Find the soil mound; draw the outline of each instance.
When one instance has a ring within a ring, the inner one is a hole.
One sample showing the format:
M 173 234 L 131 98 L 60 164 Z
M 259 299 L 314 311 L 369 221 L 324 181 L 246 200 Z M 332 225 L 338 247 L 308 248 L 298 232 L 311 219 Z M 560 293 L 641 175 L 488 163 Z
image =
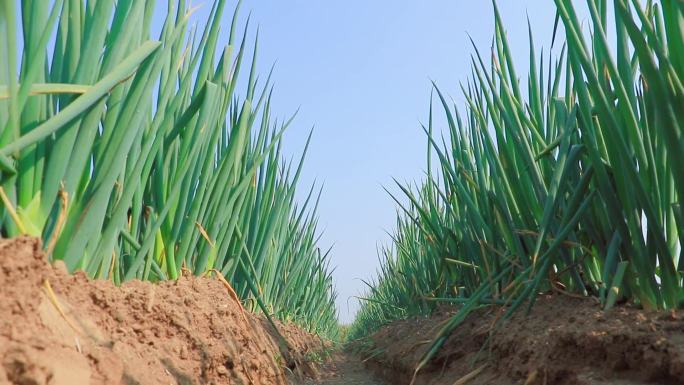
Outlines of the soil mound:
M 547 384 L 577 385 L 620 384 L 655 384 L 684 385 L 684 312 L 650 313 L 627 307 L 619 307 L 606 312 L 601 311 L 598 304 L 590 300 L 551 295 L 540 297 L 528 318 L 521 311 L 497 329 L 491 328 L 504 309 L 497 307 L 484 308 L 473 313 L 455 331 L 433 361 L 419 373 L 415 384 L 503 385 L 522 384 L 528 385 Z M 370 366 L 397 385 L 410 383 L 415 368 L 440 328 L 457 309 L 445 309 L 432 317 L 395 322 L 382 328 L 365 342 L 357 342 L 355 348 L 363 352 Z
M 279 324 L 278 328 L 288 341 L 291 349 L 283 349 L 270 325 L 261 318 L 243 311 L 219 280 L 185 276 L 177 281 L 156 284 L 134 281 L 117 288 L 111 282 L 90 280 L 82 273 L 68 275 L 64 269 L 49 267 L 38 240 L 27 238 L 0 240 L 0 384 L 55 385 L 92 384 L 288 384 L 286 365 L 296 371 L 310 370 L 302 365 L 296 368 L 294 363 L 303 362 L 304 357 L 325 347 L 323 341 L 292 326 Z

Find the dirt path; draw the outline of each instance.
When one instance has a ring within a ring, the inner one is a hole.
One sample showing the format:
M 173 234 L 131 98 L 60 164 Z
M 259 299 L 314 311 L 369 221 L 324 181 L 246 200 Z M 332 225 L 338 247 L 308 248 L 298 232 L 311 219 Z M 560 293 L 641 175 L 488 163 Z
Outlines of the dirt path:
M 336 352 L 331 361 L 323 366 L 320 371 L 322 377 L 320 380 L 307 383 L 307 385 L 386 385 L 386 383 L 379 380 L 368 370 L 364 366 L 362 362 L 357 358 L 342 352 Z

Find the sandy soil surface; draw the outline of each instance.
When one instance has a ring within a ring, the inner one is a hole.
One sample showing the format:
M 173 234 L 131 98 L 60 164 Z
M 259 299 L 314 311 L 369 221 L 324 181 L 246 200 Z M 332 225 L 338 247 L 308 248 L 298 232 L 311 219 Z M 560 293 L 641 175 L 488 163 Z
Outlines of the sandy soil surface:
M 371 372 L 357 356 L 338 351 L 320 368 L 320 377 L 316 380 L 309 380 L 304 383 L 307 385 L 387 385 L 388 383 L 382 381 Z
M 216 279 L 185 277 L 177 281 L 154 284 L 136 281 L 117 287 L 107 281 L 90 281 L 84 274 L 69 275 L 62 269 L 49 266 L 36 239 L 19 238 L 11 240 L 0 240 L 0 384 L 53 385 L 94 384 L 261 384 L 265 385 L 286 384 L 293 378 L 290 372 L 313 375 L 311 367 L 304 362 L 307 355 L 322 349 L 324 342 L 292 326 L 278 325 L 290 345 L 290 349 L 283 348 L 269 324 L 261 318 L 242 311 L 238 302 L 232 299 L 223 284 Z
M 528 318 L 521 312 L 497 330 L 492 328 L 494 321 L 500 317 L 503 309 L 497 306 L 481 309 L 470 315 L 453 334 L 434 360 L 418 374 L 415 384 L 443 385 L 485 385 L 540 384 L 581 385 L 615 384 L 620 385 L 653 384 L 684 384 L 684 311 L 650 313 L 622 306 L 603 313 L 597 303 L 590 300 L 551 295 L 540 297 Z M 368 360 L 369 366 L 384 376 L 390 384 L 409 384 L 415 368 L 439 329 L 456 309 L 445 310 L 433 317 L 395 322 L 381 329 L 370 340 L 355 346 Z
M 88 280 L 83 274 L 69 275 L 61 268 L 48 266 L 37 239 L 0 240 L 0 385 L 133 384 L 217 384 L 396 385 L 409 384 L 415 367 L 439 329 L 457 309 L 446 308 L 431 317 L 395 322 L 381 329 L 368 340 L 354 346 L 361 357 L 338 352 L 317 371 L 308 360 L 331 348 L 318 338 L 289 325 L 277 325 L 291 347 L 283 348 L 270 325 L 261 318 L 243 311 L 219 280 L 190 277 L 156 284 L 135 281 L 116 288 L 109 282 Z M 472 313 L 453 334 L 434 360 L 418 374 L 416 385 L 501 385 L 524 384 L 596 385 L 601 384 L 633 385 L 642 384 L 684 385 L 684 311 L 649 313 L 623 306 L 604 313 L 594 301 L 552 295 L 540 297 L 529 318 L 520 313 L 497 329 L 492 327 L 503 311 L 501 307 L 487 307 Z M 303 380 L 307 376 L 318 380 Z

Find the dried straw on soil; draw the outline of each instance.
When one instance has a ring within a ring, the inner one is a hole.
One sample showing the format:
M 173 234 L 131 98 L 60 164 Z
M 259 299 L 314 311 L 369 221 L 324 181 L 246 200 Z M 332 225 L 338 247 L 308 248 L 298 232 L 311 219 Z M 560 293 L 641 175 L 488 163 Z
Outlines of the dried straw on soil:
M 108 281 L 91 281 L 83 274 L 69 275 L 62 269 L 49 267 L 37 239 L 18 238 L 0 241 L 0 383 L 49 385 L 86 384 L 261 384 L 267 385 L 288 383 L 285 366 L 313 351 L 323 348 L 323 341 L 291 326 L 278 325 L 291 347 L 290 351 L 281 351 L 274 333 L 264 320 L 251 314 L 242 315 L 241 309 L 219 280 L 185 277 L 173 282 L 151 283 L 134 281 L 117 288 Z M 311 370 L 300 365 L 295 371 Z

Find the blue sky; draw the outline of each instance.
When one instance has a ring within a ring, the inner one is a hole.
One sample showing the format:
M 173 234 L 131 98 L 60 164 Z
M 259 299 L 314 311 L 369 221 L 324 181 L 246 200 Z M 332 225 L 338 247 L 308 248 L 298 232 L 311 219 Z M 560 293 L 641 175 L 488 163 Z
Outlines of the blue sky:
M 303 174 L 303 184 L 324 183 L 324 193 L 319 211 L 323 249 L 334 243 L 333 260 L 341 321 L 349 322 L 358 307 L 358 301 L 352 297 L 363 293 L 364 286 L 360 279 L 373 277 L 378 266 L 377 245 L 389 242 L 387 231 L 393 231 L 397 209 L 383 187 L 397 192 L 392 177 L 402 182 L 421 179 L 424 175 L 426 141 L 419 122 L 426 121 L 431 88 L 430 79 L 434 81 L 459 104 L 463 101 L 459 91 L 459 83 L 467 80 L 470 70 L 470 56 L 473 51 L 468 38 L 468 33 L 482 51 L 488 52 L 493 31 L 493 10 L 490 0 L 429 0 L 421 1 L 245 0 L 241 9 L 242 21 L 251 13 L 252 26 L 260 29 L 259 69 L 264 75 L 276 61 L 274 78 L 275 88 L 273 113 L 284 119 L 300 108 L 300 112 L 286 136 L 284 148 L 287 154 L 296 157 L 301 151 L 311 126 L 315 128 L 310 150 Z M 513 53 L 519 64 L 519 74 L 524 75 L 529 56 L 527 21 L 528 14 L 532 25 L 537 49 L 549 47 L 555 15 L 553 0 L 500 0 L 499 4 L 507 29 Z M 211 4 L 205 3 L 196 18 L 204 18 Z M 225 16 L 227 30 L 231 15 L 230 8 Z M 436 119 L 437 127 L 443 127 L 442 120 Z

